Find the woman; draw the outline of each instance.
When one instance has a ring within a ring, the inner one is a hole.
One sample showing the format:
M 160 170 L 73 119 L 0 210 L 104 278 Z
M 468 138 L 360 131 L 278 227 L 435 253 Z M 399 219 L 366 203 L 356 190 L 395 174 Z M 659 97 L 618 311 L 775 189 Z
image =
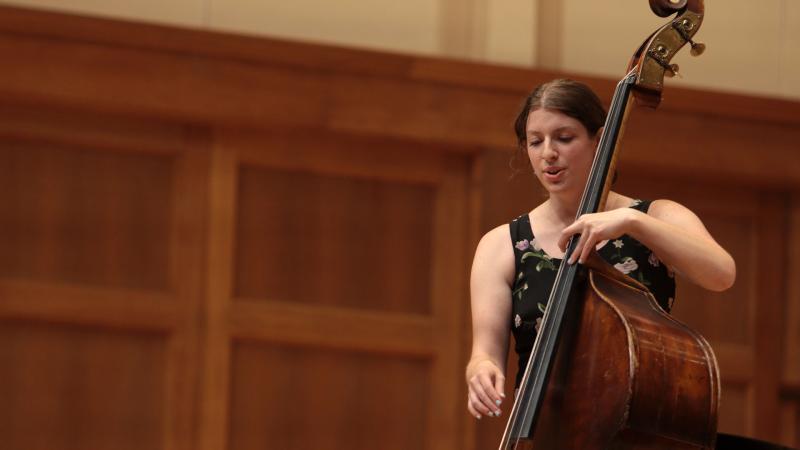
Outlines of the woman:
M 471 296 L 473 320 L 473 351 L 466 370 L 469 412 L 478 419 L 485 415 L 500 416 L 503 398 L 509 331 L 514 333 L 520 369 L 516 385 L 520 382 L 558 268 L 569 240 L 575 234 L 581 235 L 568 263 L 585 262 L 593 248 L 618 269 L 648 286 L 662 308 L 668 311 L 674 298 L 675 286 L 673 273 L 678 272 L 693 283 L 710 290 L 721 291 L 731 287 L 735 278 L 735 264 L 732 258 L 710 235 L 699 218 L 684 206 L 669 200 L 643 201 L 609 191 L 604 211 L 575 218 L 605 120 L 605 112 L 599 99 L 586 85 L 570 80 L 555 80 L 537 87 L 528 97 L 514 125 L 520 149 L 525 151 L 535 175 L 548 194 L 548 199 L 526 214 L 485 234 L 477 247 L 471 274 Z

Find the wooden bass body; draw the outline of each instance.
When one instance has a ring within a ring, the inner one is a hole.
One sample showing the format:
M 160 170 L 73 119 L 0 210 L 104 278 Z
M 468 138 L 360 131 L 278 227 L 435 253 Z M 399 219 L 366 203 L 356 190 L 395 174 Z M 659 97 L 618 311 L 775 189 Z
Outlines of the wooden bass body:
M 634 280 L 622 274 L 596 255 L 588 264 L 584 294 L 567 313 L 569 316 L 543 402 L 542 414 L 531 433 L 532 438 L 519 440 L 513 448 L 520 450 L 659 449 L 714 449 L 720 389 L 718 366 L 711 347 L 702 336 L 670 316 L 660 308 L 651 294 Z

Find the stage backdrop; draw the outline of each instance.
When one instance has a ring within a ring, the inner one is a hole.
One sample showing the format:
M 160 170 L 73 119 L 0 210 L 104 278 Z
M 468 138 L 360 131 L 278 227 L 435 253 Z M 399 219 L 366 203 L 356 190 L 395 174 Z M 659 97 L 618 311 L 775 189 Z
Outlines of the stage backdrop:
M 0 362 L 0 431 L 5 449 L 204 449 L 494 449 L 505 418 L 476 421 L 466 413 L 463 372 L 470 346 L 468 275 L 472 253 L 481 233 L 531 208 L 543 195 L 527 173 L 511 178 L 508 163 L 515 144 L 510 127 L 521 99 L 532 86 L 561 74 L 369 52 L 0 8 Z M 668 88 L 662 109 L 630 116 L 617 190 L 646 198 L 669 197 L 692 207 L 736 258 L 739 274 L 734 289 L 715 295 L 681 283 L 674 315 L 700 330 L 712 343 L 721 365 L 723 388 L 720 430 L 800 446 L 800 288 L 795 286 L 800 267 L 800 103 Z M 609 100 L 614 80 L 583 78 Z

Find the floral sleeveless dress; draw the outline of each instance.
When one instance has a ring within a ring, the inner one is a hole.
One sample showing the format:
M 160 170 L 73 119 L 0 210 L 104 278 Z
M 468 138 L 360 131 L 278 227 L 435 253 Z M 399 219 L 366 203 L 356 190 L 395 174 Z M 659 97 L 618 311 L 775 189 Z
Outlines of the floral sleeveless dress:
M 511 239 L 514 247 L 515 265 L 515 279 L 512 289 L 512 304 L 511 327 L 515 342 L 515 350 L 519 357 L 519 368 L 515 386 L 519 386 L 532 349 L 533 345 L 561 260 L 547 255 L 537 243 L 533 234 L 528 213 L 524 214 L 510 222 Z M 638 241 L 627 235 L 623 235 L 619 238 L 608 242 L 598 250 L 598 254 L 617 269 L 648 287 L 661 307 L 668 313 L 671 309 L 675 294 L 675 285 L 674 274 L 655 255 L 651 250 Z M 630 207 L 647 213 L 651 202 L 636 200 Z

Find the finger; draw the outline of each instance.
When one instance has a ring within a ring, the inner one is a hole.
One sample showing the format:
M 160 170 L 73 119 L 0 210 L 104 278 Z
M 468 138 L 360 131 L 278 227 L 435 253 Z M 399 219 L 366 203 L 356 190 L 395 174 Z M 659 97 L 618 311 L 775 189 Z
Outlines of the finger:
M 567 234 L 569 228 L 565 228 L 561 233 L 557 242 L 557 245 L 562 252 L 566 252 L 566 247 L 569 240 L 569 236 L 571 236 Z
M 485 414 L 493 415 L 493 414 L 497 408 L 493 399 L 489 395 L 486 391 L 486 388 L 484 384 L 481 380 L 482 377 L 479 375 L 475 377 L 472 391 L 480 402 L 480 406 L 486 408 Z M 477 409 L 482 411 L 479 407 L 479 405 L 475 405 Z
M 479 412 L 475 410 L 472 405 L 472 401 L 469 395 L 468 396 L 467 403 L 467 407 L 470 414 L 477 419 L 480 419 L 482 416 Z
M 565 252 L 568 244 L 571 237 L 576 234 L 580 234 L 580 232 L 582 225 L 581 223 L 576 221 L 562 231 L 557 244 L 561 251 Z
M 583 230 L 583 232 L 574 247 L 569 257 L 568 262 L 570 264 L 574 264 L 577 260 L 583 249 L 586 245 L 586 240 L 587 242 L 589 232 L 587 230 Z
M 492 413 L 486 405 L 481 401 L 473 390 L 470 390 L 469 395 L 471 407 L 480 415 L 487 415 L 491 417 Z
M 501 375 L 497 375 L 495 378 L 495 386 L 494 384 L 495 389 L 499 394 L 501 398 L 501 403 L 504 398 L 505 398 L 504 387 L 505 381 L 505 377 Z
M 580 256 L 579 261 L 581 264 L 585 263 L 588 259 L 591 253 L 594 249 L 598 242 L 598 240 L 594 233 L 591 233 L 587 238 L 585 242 L 582 250 Z
M 496 379 L 497 380 L 505 377 L 499 373 L 492 373 L 488 374 L 479 375 L 479 380 L 483 386 L 484 390 L 490 398 L 493 403 L 497 404 L 498 401 L 502 402 L 502 398 L 501 394 L 502 390 L 498 391 L 496 388 Z M 492 379 L 495 380 L 493 383 Z
M 499 406 L 502 402 L 502 399 L 499 394 L 496 390 L 494 385 L 491 379 L 488 374 L 484 374 L 479 376 L 479 380 L 483 388 L 483 392 L 485 392 L 488 398 L 490 410 L 494 412 L 495 416 L 499 416 L 501 411 Z M 500 376 L 499 374 L 495 374 L 494 373 L 495 377 Z
M 472 401 L 472 405 L 475 410 L 484 415 L 490 415 L 494 414 L 490 408 L 490 404 L 482 400 L 482 397 L 486 395 L 482 393 L 482 388 L 477 380 L 478 379 L 473 378 L 473 381 L 469 387 L 470 398 Z

